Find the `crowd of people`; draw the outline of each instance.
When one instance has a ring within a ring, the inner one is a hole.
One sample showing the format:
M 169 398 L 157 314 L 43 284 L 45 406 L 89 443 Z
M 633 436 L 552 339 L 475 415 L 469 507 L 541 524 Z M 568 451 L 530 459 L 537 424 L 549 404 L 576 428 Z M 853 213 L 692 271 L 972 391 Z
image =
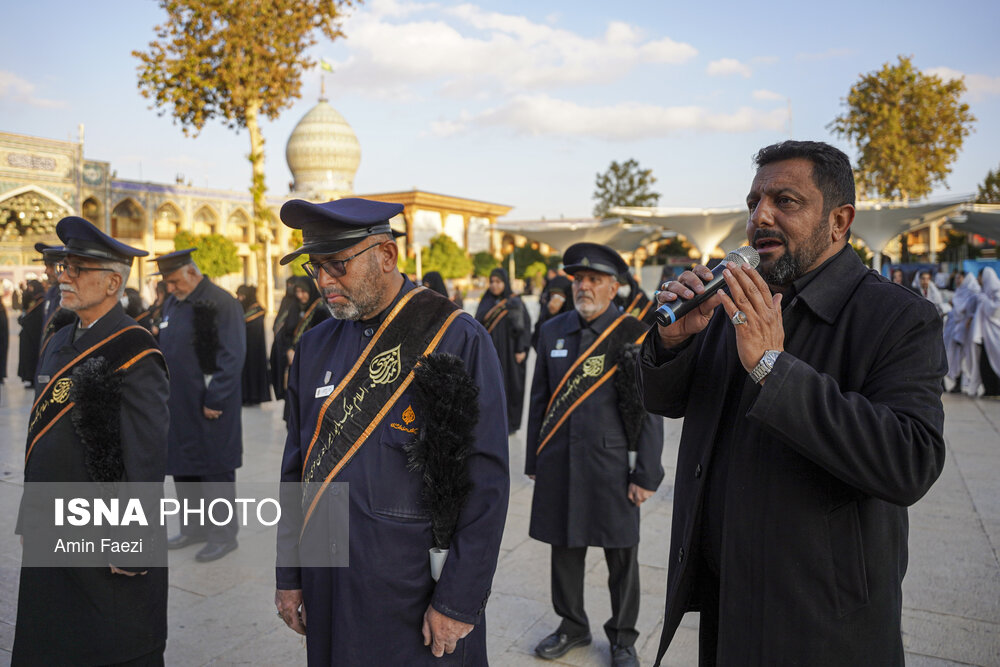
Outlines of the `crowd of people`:
M 320 203 L 291 199 L 280 208 L 281 222 L 302 233 L 302 245 L 280 260 L 283 266 L 304 255 L 306 277 L 291 277 L 273 321 L 271 350 L 265 350 L 265 310 L 252 286 L 240 286 L 235 298 L 203 275 L 190 248 L 153 258 L 162 281 L 149 308 L 125 289 L 133 261 L 146 255 L 73 216 L 57 223 L 61 246 L 38 248 L 52 268 L 53 303 L 39 282 L 26 302 L 37 357 L 18 374 L 36 390 L 26 447 L 25 481 L 162 481 L 169 474 L 188 503 L 236 497 L 236 470 L 243 464 L 242 408 L 282 399 L 287 430 L 278 477 L 297 489 L 278 522 L 274 601 L 276 613 L 290 629 L 305 636 L 309 665 L 487 665 L 486 611 L 503 535 L 510 489 L 509 435 L 524 427 L 525 473 L 533 482 L 529 535 L 550 548 L 551 604 L 559 624 L 533 649 L 538 658 L 552 661 L 593 640 L 583 594 L 587 550 L 600 547 L 606 560 L 612 615 L 604 624 L 612 666 L 637 666 L 640 508 L 662 484 L 663 418 L 684 418 L 673 492 L 667 592 L 658 663 L 686 611 L 700 612 L 699 664 L 903 665 L 900 600 L 907 559 L 907 509 L 928 491 L 944 465 L 942 378 L 994 392 L 997 375 L 985 373 L 1000 346 L 1000 282 L 992 270 L 964 277 L 949 302 L 922 280 L 900 287 L 864 267 L 848 243 L 856 198 L 848 156 L 824 143 L 789 141 L 760 149 L 748 198 L 747 238 L 762 258 L 757 270 L 730 262 L 720 268 L 726 289 L 706 288 L 714 273 L 703 265 L 663 279 L 653 295 L 645 295 L 616 250 L 596 243 L 573 243 L 545 284 L 535 325 L 505 270 L 495 269 L 473 316 L 449 297 L 441 275 L 427 274 L 419 285 L 399 271 L 398 233 L 389 224 L 403 205 L 352 198 Z M 162 664 L 167 630 L 165 568 L 131 568 L 111 560 L 104 569 L 22 567 L 12 664 Z M 163 544 L 176 551 L 198 544 L 196 562 L 215 562 L 239 547 L 237 525 L 184 525 Z M 100 402 L 118 418 L 84 429 L 78 416 L 94 402 L 77 386 L 102 387 Z M 704 301 L 668 326 L 655 319 L 656 308 L 703 294 Z M 314 567 L 308 547 L 317 543 L 326 553 L 346 550 L 350 567 Z M 330 510 L 338 495 L 346 505 L 350 540 L 340 543 Z M 98 449 L 113 463 L 97 469 L 89 463 Z M 28 546 L 35 537 L 19 513 L 18 528 Z M 529 351 L 536 354 L 530 388 L 526 384 Z

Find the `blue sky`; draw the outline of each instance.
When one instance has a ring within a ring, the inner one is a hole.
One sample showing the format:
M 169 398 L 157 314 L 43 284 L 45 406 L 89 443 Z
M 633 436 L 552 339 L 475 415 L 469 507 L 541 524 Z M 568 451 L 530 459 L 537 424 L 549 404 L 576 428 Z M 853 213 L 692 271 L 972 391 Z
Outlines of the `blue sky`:
M 662 206 L 739 206 L 752 177 L 751 156 L 761 146 L 790 137 L 831 141 L 855 157 L 850 145 L 836 140 L 825 127 L 843 108 L 841 102 L 860 75 L 909 54 L 918 67 L 951 76 L 965 75 L 976 126 L 938 197 L 974 192 L 988 170 L 1000 166 L 1000 49 L 994 33 L 1000 22 L 1000 2 L 685 3 L 661 2 L 440 2 L 373 0 L 355 9 L 343 24 L 348 39 L 317 44 L 312 54 L 335 62 L 336 73 L 326 75 L 327 98 L 350 122 L 362 145 L 362 162 L 354 183 L 358 193 L 419 189 L 515 206 L 507 220 L 590 216 L 595 175 L 615 160 L 635 159 L 655 173 Z M 75 138 L 79 122 L 86 126 L 85 154 L 90 158 L 110 161 L 120 177 L 171 183 L 178 172 L 195 185 L 245 190 L 249 181 L 248 136 L 212 123 L 195 139 L 187 138 L 168 116 L 159 116 L 137 92 L 135 49 L 144 49 L 165 15 L 152 0 L 109 0 L 91 3 L 33 0 L 4 7 L 7 38 L 0 42 L 0 130 L 57 139 Z M 291 179 L 283 154 L 287 136 L 319 97 L 319 68 L 306 73 L 302 95 L 277 121 L 264 123 L 269 194 L 283 196 Z

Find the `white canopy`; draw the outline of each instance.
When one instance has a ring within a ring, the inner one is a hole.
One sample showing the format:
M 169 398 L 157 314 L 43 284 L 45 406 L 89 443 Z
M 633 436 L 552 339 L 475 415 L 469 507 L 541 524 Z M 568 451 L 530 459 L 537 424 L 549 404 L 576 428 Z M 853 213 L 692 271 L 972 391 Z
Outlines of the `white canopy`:
M 702 255 L 701 263 L 705 264 L 713 251 L 736 230 L 745 228 L 747 213 L 745 208 L 730 208 L 708 209 L 653 207 L 616 207 L 609 210 L 613 214 L 631 218 L 663 227 L 684 235 L 689 243 L 695 247 Z
M 744 230 L 747 220 L 747 210 L 741 207 L 733 208 L 698 209 L 654 207 L 615 207 L 610 213 L 662 226 L 683 235 L 702 255 L 702 263 L 707 263 L 710 254 L 719 247 L 726 252 L 747 243 Z M 853 234 L 861 238 L 874 252 L 881 252 L 890 241 L 915 225 L 955 213 L 962 204 L 962 199 L 930 204 L 894 205 L 863 202 L 858 204 L 855 219 L 851 228 Z

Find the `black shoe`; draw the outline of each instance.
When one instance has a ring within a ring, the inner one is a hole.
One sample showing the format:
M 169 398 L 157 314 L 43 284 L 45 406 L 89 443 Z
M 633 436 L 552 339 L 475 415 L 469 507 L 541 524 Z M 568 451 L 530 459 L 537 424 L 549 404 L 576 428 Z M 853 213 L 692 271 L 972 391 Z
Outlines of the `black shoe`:
M 611 650 L 611 663 L 612 667 L 639 667 L 639 663 L 634 646 L 625 647 L 616 645 L 612 645 Z
M 570 650 L 577 647 L 590 645 L 592 638 L 589 633 L 573 637 L 557 631 L 544 639 L 535 647 L 535 654 L 542 658 L 550 660 L 558 658 L 565 654 Z
M 235 550 L 238 546 L 238 542 L 235 540 L 225 543 L 209 543 L 196 554 L 195 560 L 199 562 L 208 562 L 216 560 Z
M 182 534 L 178 534 L 168 539 L 166 543 L 168 550 L 172 550 L 184 548 L 191 545 L 206 542 L 207 537 L 201 536 L 201 537 Z

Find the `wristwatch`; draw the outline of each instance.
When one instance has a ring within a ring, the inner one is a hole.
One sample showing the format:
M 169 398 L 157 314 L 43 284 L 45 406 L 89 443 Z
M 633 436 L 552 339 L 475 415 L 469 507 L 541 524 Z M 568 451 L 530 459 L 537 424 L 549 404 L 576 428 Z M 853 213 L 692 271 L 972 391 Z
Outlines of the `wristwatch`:
M 766 350 L 756 366 L 749 374 L 750 378 L 754 383 L 759 384 L 772 370 L 775 362 L 781 352 L 777 350 Z

